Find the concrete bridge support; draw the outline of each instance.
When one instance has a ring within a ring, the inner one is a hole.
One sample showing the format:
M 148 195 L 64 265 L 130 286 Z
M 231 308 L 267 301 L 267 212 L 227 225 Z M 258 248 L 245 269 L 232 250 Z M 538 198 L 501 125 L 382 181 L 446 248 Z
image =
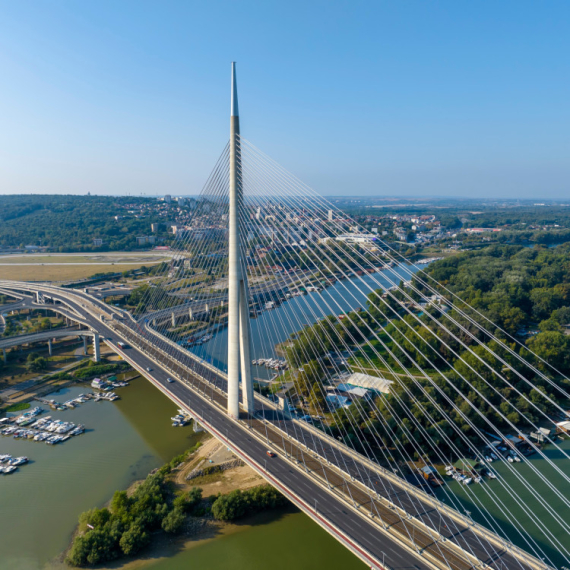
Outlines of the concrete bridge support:
M 188 312 L 189 320 L 192 321 L 193 319 L 193 312 L 191 306 L 188 310 Z
M 238 419 L 240 411 L 239 400 L 239 388 L 241 379 L 245 406 L 249 413 L 254 400 L 249 401 L 250 385 L 252 383 L 249 345 L 250 341 L 247 276 L 243 263 L 240 241 L 239 219 L 243 206 L 243 193 L 241 173 L 241 156 L 239 146 L 239 120 L 235 63 L 232 63 L 229 163 L 229 201 L 228 272 L 228 392 L 227 404 L 229 416 Z
M 87 341 L 87 337 L 84 336 L 83 339 L 83 349 L 84 355 L 86 355 L 88 354 Z
M 4 363 L 7 363 L 7 354 L 6 349 L 3 349 L 3 359 Z
M 99 335 L 98 333 L 94 333 L 93 340 L 94 354 L 93 358 L 95 362 L 99 362 L 100 360 L 100 344 Z
M 48 339 L 48 349 L 49 355 L 51 358 L 53 350 L 52 341 L 51 339 Z
M 176 316 L 174 312 L 172 312 L 171 317 L 171 319 L 172 327 L 176 327 Z

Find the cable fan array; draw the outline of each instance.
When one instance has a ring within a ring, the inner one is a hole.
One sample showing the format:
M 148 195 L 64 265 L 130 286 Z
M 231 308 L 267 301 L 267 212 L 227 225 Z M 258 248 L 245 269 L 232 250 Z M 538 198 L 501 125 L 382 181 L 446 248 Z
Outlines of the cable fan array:
M 395 250 L 376 236 L 359 245 L 345 236 L 348 217 L 244 139 L 239 138 L 239 177 L 244 197 L 239 219 L 242 258 L 249 282 L 253 369 L 256 390 L 284 406 L 286 411 L 324 431 L 377 464 L 411 481 L 420 472 L 438 486 L 438 498 L 463 514 L 468 504 L 474 517 L 504 540 L 506 548 L 515 543 L 553 567 L 570 557 L 570 524 L 561 514 L 570 504 L 567 494 L 569 475 L 543 446 L 527 435 L 553 423 L 555 415 L 567 417 L 563 405 L 569 397 L 563 375 Z M 134 312 L 140 321 L 210 364 L 225 372 L 227 351 L 228 224 L 229 150 L 226 145 L 200 196 L 187 229 L 177 231 L 170 264 L 150 280 Z M 568 453 L 555 435 L 543 436 L 559 458 L 568 459 Z M 442 484 L 441 467 L 462 484 Z M 520 449 L 535 454 L 542 461 L 526 461 Z M 496 471 L 490 464 L 492 458 L 503 474 L 490 482 Z M 354 383 L 355 373 L 368 384 L 363 388 Z M 489 544 L 479 543 L 493 559 Z M 402 501 L 400 488 L 393 500 Z

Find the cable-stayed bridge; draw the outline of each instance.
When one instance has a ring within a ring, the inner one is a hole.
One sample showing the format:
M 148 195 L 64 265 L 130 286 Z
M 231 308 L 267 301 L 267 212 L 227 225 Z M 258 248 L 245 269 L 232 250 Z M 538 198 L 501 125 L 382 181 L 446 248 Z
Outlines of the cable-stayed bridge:
M 86 325 L 210 431 L 371 567 L 536 569 L 562 566 L 569 555 L 567 509 L 570 500 L 556 482 L 569 483 L 567 474 L 527 433 L 552 425 L 568 396 L 562 376 L 485 317 L 376 237 L 361 230 L 345 215 L 283 169 L 240 136 L 236 80 L 232 74 L 231 137 L 207 182 L 188 228 L 179 234 L 171 264 L 141 294 L 133 314 L 128 314 L 82 292 L 22 283 L 0 282 L 0 288 L 36 298 Z M 472 502 L 466 513 L 462 496 L 443 483 L 435 496 L 416 485 L 418 473 L 437 486 L 445 465 Z M 517 467 L 524 451 L 535 455 L 556 474 L 557 480 L 546 477 L 536 461 L 525 461 L 525 473 Z M 509 475 L 491 481 L 490 453 Z M 556 437 L 547 433 L 543 437 L 565 460 L 568 455 Z M 489 503 L 501 517 L 489 514 Z M 116 344 L 120 340 L 129 344 L 126 350 Z M 359 386 L 354 374 L 367 383 Z M 540 513 L 528 505 L 540 504 Z

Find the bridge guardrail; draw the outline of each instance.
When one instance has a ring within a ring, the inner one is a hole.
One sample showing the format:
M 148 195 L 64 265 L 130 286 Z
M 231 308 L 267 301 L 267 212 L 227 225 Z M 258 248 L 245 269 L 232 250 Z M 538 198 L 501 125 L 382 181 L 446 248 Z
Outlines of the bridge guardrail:
M 383 468 L 353 451 L 345 445 L 340 443 L 320 430 L 305 422 L 290 418 L 290 419 L 298 424 L 300 428 L 306 429 L 310 427 L 312 433 L 322 439 L 326 438 L 336 448 L 354 458 L 361 463 L 365 463 L 368 467 L 377 472 L 380 471 L 390 476 L 389 479 L 401 488 L 403 483 L 407 486 L 411 487 L 412 494 L 421 500 L 430 499 L 432 498 L 402 480 L 400 480 Z M 227 378 L 227 375 L 192 353 L 187 353 L 194 359 L 223 377 Z M 178 364 L 190 373 L 199 376 L 206 383 L 211 386 L 220 394 L 225 394 L 222 390 L 194 371 L 183 364 Z M 255 394 L 256 398 L 275 410 L 279 409 L 274 403 L 259 394 Z M 340 467 L 327 461 L 330 466 L 344 475 L 350 477 L 353 482 L 358 483 L 351 475 Z M 442 535 L 415 517 L 413 522 L 426 528 L 431 535 L 434 531 L 443 539 Z M 178 350 L 182 350 L 180 346 L 149 328 L 148 330 L 160 337 L 169 344 Z M 387 499 L 383 498 L 383 502 L 387 504 L 392 508 L 405 513 L 405 511 Z M 450 542 L 453 547 L 469 557 L 478 560 L 469 553 L 465 551 L 457 544 Z M 272 424 L 272 428 L 279 432 L 289 439 L 291 436 L 276 425 Z M 471 528 L 473 524 L 459 515 L 462 523 Z M 160 348 L 155 347 L 155 350 L 159 350 L 165 357 L 171 358 L 173 357 Z M 316 453 L 307 446 L 298 440 L 294 440 L 300 445 L 304 447 L 312 453 Z M 142 340 L 147 341 L 142 336 L 135 332 L 131 331 Z M 360 485 L 370 491 L 370 489 L 363 483 Z M 169 367 L 167 368 L 174 374 L 176 373 Z

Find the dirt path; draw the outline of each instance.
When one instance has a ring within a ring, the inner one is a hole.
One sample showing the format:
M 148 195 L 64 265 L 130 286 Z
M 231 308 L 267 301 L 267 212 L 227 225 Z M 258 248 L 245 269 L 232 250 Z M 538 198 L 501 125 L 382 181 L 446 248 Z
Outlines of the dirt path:
M 242 490 L 263 484 L 263 478 L 248 466 L 244 465 L 223 471 L 210 476 L 198 478 L 197 480 L 187 480 L 186 477 L 192 470 L 202 465 L 202 463 L 205 468 L 208 464 L 208 460 L 224 450 L 224 445 L 212 437 L 205 442 L 199 449 L 195 456 L 176 473 L 174 480 L 177 487 L 181 490 L 188 490 L 194 486 L 198 486 L 202 488 L 204 497 L 220 493 L 227 493 L 237 489 Z

